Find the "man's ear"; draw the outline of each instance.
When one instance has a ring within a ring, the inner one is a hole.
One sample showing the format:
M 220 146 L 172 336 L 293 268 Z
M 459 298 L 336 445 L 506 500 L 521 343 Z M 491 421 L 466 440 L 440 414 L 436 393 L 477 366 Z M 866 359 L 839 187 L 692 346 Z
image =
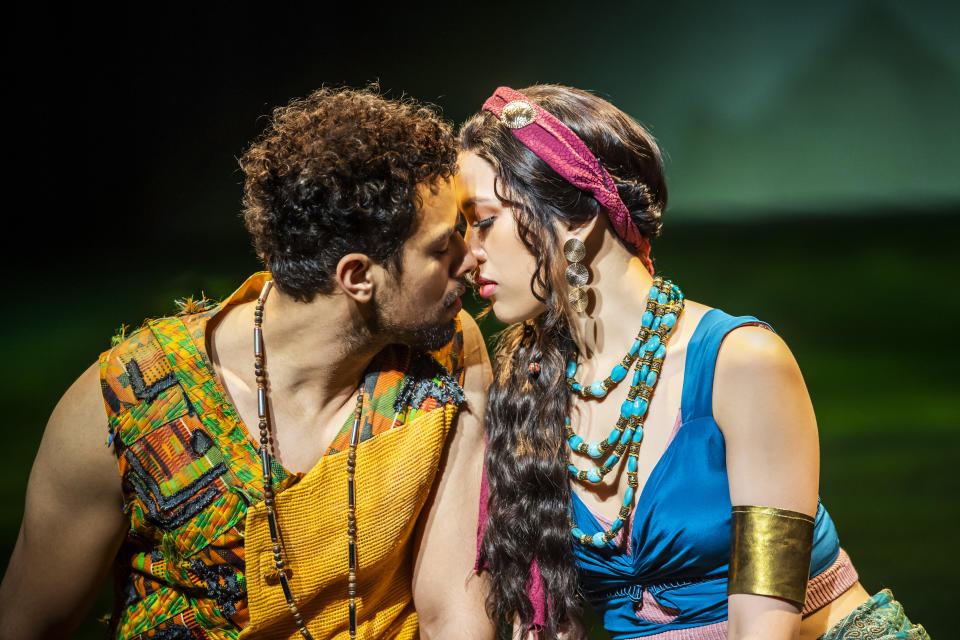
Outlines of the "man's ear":
M 368 255 L 360 253 L 351 253 L 345 255 L 338 261 L 335 276 L 335 281 L 337 285 L 344 293 L 358 302 L 365 303 L 372 299 L 375 287 L 373 269 L 375 265 Z

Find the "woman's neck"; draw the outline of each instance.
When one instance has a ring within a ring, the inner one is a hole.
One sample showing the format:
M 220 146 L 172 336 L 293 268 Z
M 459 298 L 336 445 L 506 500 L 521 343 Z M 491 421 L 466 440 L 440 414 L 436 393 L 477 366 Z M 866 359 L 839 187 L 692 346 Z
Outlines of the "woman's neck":
M 596 229 L 594 235 L 600 236 L 598 246 L 588 248 L 588 268 L 591 274 L 588 286 L 591 290 L 590 303 L 584 313 L 574 313 L 573 320 L 574 335 L 580 349 L 580 360 L 590 369 L 588 361 L 605 366 L 608 360 L 619 360 L 629 348 L 639 331 L 641 318 L 646 307 L 647 297 L 653 278 L 646 269 L 640 259 L 631 253 L 607 230 Z

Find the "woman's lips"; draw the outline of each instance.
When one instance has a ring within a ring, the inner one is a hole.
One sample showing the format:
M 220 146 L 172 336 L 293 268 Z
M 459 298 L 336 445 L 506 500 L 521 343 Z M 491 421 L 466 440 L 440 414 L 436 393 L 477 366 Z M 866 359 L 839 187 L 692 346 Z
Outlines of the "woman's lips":
M 480 286 L 479 291 L 479 295 L 484 298 L 488 298 L 494 295 L 498 284 L 496 281 L 490 280 L 482 277 L 478 277 L 477 282 Z

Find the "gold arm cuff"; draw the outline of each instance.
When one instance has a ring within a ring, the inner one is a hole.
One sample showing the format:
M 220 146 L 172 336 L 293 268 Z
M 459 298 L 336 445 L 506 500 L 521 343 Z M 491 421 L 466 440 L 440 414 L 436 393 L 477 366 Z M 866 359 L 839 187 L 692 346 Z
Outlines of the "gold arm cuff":
M 782 598 L 803 607 L 810 567 L 815 518 L 803 513 L 771 507 L 751 506 L 732 506 L 731 547 L 727 594 L 755 594 Z

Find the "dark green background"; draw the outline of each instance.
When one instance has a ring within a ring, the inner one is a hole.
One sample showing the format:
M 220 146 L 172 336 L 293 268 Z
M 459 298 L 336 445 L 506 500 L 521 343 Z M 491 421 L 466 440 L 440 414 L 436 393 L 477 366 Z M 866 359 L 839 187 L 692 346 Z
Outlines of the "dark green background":
M 0 562 L 5 563 L 17 536 L 28 470 L 47 417 L 66 386 L 106 347 L 116 327 L 173 311 L 172 298 L 193 293 L 222 298 L 257 266 L 238 217 L 241 179 L 235 160 L 273 107 L 322 84 L 362 85 L 377 78 L 393 97 L 406 93 L 438 104 L 450 120 L 463 121 L 497 85 L 559 82 L 597 91 L 650 127 L 665 151 L 671 195 L 663 237 L 653 244 L 658 267 L 696 301 L 768 320 L 793 348 L 813 397 L 822 434 L 821 494 L 869 591 L 889 586 L 936 638 L 956 635 L 949 609 L 959 568 L 953 551 L 958 523 L 956 463 L 960 449 L 956 326 L 960 195 L 960 13 L 956 4 L 877 2 L 754 3 L 590 3 L 589 10 L 559 3 L 439 5 L 389 9 L 275 6 L 247 9 L 224 4 L 208 9 L 86 9 L 63 13 L 40 6 L 11 15 L 10 82 L 17 98 L 6 105 L 5 150 L 17 168 L 6 175 L 7 219 L 28 223 L 26 233 L 8 225 L 2 389 L 8 426 L 0 508 Z M 94 612 L 76 637 L 98 637 Z M 68 513 L 50 526 L 70 527 Z

